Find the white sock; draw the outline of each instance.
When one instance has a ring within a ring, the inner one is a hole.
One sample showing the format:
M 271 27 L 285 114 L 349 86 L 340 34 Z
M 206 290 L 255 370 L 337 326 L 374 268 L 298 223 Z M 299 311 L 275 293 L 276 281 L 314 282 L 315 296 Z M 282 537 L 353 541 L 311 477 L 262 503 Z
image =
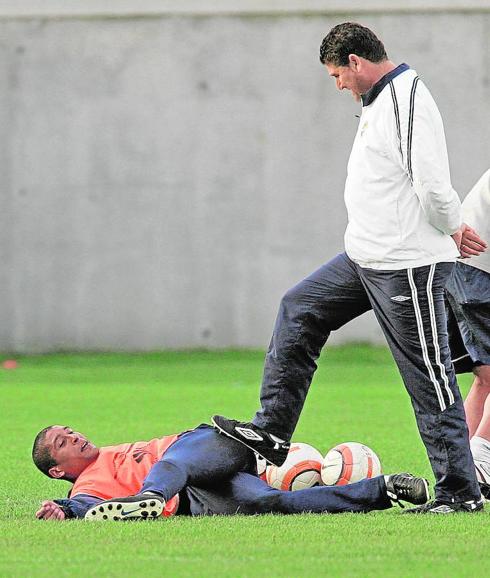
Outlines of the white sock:
M 148 490 L 144 492 L 139 495 L 148 495 L 157 496 L 161 498 L 163 497 L 161 493 L 154 491 L 150 491 Z
M 490 463 L 490 440 L 481 437 L 473 436 L 470 441 L 470 447 L 473 457 L 474 461 L 485 462 Z

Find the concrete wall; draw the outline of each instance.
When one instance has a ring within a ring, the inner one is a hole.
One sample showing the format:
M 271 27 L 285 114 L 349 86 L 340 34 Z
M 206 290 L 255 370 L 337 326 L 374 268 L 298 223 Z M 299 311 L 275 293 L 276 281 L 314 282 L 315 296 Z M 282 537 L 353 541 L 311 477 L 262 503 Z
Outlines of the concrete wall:
M 358 12 L 339 14 L 317 8 L 304 15 L 293 9 L 275 13 L 224 14 L 219 13 L 172 15 L 171 9 L 147 16 L 114 18 L 66 13 L 60 18 L 30 10 L 18 17 L 3 3 L 5 17 L 0 20 L 0 125 L 2 129 L 0 164 L 0 350 L 22 352 L 87 349 L 134 350 L 189 347 L 266 347 L 280 297 L 287 288 L 342 249 L 345 220 L 342 193 L 347 159 L 356 127 L 358 107 L 347 94 L 338 93 L 317 59 L 319 44 L 332 25 L 348 19 L 360 20 Z M 462 197 L 490 163 L 490 12 L 474 3 L 463 13 L 452 3 L 451 10 L 370 12 L 362 14 L 362 22 L 374 29 L 384 40 L 391 59 L 415 67 L 436 97 L 445 121 L 454 184 Z M 339 332 L 335 340 L 381 340 L 381 335 L 369 314 Z

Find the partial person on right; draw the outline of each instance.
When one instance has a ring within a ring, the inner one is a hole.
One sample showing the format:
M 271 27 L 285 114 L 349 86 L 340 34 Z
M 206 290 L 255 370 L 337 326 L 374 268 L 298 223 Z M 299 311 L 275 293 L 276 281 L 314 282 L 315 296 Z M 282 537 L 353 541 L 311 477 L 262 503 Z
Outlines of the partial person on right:
M 463 232 L 461 251 L 464 261 L 458 261 L 446 287 L 446 295 L 449 306 L 448 317 L 449 336 L 453 362 L 457 373 L 473 371 L 475 378 L 464 404 L 470 439 L 470 446 L 474 460 L 478 480 L 484 496 L 490 499 L 490 252 L 483 253 L 490 238 L 490 168 L 482 176 L 467 195 L 462 204 Z

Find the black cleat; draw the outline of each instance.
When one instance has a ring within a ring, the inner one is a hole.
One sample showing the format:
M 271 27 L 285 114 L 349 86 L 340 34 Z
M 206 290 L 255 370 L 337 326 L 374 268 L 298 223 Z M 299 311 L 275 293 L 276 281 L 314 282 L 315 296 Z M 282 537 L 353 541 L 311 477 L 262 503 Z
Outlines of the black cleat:
M 483 499 L 464 502 L 458 502 L 448 503 L 440 501 L 436 499 L 421 506 L 409 509 L 404 512 L 404 514 L 433 514 L 440 515 L 460 513 L 474 513 L 483 510 L 484 505 L 484 501 Z
M 398 503 L 402 501 L 417 505 L 425 504 L 429 500 L 430 496 L 428 486 L 428 482 L 426 479 L 417 477 L 407 473 L 388 475 L 386 478 L 386 488 L 388 497 L 394 502 Z
M 486 500 L 489 500 L 490 498 L 490 485 L 483 483 L 481 483 L 479 484 L 482 495 Z
M 101 502 L 87 511 L 85 515 L 84 519 L 88 521 L 112 521 L 133 520 L 154 519 L 161 515 L 165 505 L 165 501 L 161 496 L 150 493 L 145 493 L 121 498 L 114 498 Z
M 478 461 L 475 460 L 474 464 L 478 482 L 480 486 L 480 490 L 485 499 L 490 499 L 490 465 L 488 462 Z
M 258 427 L 251 423 L 241 422 L 221 416 L 215 415 L 211 420 L 214 427 L 221 433 L 236 440 L 255 452 L 269 463 L 277 466 L 281 466 L 287 458 L 290 447 L 290 443 L 275 436 Z

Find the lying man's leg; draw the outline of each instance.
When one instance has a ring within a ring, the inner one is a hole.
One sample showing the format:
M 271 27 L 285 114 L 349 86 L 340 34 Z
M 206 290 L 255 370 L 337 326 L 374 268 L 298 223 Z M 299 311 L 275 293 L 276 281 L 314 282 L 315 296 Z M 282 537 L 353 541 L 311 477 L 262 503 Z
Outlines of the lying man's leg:
M 256 474 L 256 460 L 253 452 L 235 440 L 220 435 L 210 426 L 203 424 L 195 429 L 185 433 L 169 448 L 158 462 L 153 466 L 144 482 L 140 493 L 134 496 L 116 498 L 99 504 L 87 512 L 85 518 L 93 520 L 106 519 L 154 518 L 161 514 L 166 502 L 176 495 L 185 487 L 191 485 L 205 488 L 222 483 L 241 471 Z
M 256 473 L 256 461 L 253 452 L 234 440 L 219 435 L 211 426 L 203 425 L 187 433 L 182 436 L 169 448 L 160 461 L 153 466 L 143 484 L 142 492 L 154 492 L 160 494 L 166 501 L 188 485 L 211 486 L 231 477 L 240 471 Z
M 192 515 L 226 515 L 239 514 L 248 515 L 274 513 L 288 514 L 309 513 L 342 513 L 347 512 L 360 513 L 389 508 L 401 500 L 416 504 L 424 504 L 429 498 L 427 482 L 421 478 L 416 478 L 407 474 L 399 474 L 391 476 L 382 476 L 343 486 L 320 486 L 292 492 L 278 490 L 267 485 L 263 480 L 246 473 L 239 473 L 218 487 L 205 489 L 191 486 L 186 489 L 190 502 Z
M 229 515 L 238 514 L 249 515 L 273 513 L 289 514 L 308 513 L 338 513 L 349 512 L 360 513 L 390 508 L 401 500 L 414 504 L 424 504 L 429 498 L 427 482 L 421 478 L 416 478 L 408 474 L 397 474 L 389 476 L 381 476 L 345 486 L 321 486 L 293 492 L 278 490 L 269 486 L 260 478 L 244 472 L 240 472 L 229 479 L 211 486 L 204 487 L 189 485 L 185 489 L 190 505 L 189 513 L 194 516 L 203 515 Z M 101 504 L 106 512 L 108 507 L 115 504 L 118 500 L 111 500 Z

